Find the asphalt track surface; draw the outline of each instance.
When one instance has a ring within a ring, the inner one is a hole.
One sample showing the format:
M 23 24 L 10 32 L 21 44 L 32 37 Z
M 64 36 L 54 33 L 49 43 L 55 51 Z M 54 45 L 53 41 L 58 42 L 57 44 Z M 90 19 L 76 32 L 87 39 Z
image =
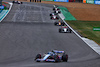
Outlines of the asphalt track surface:
M 57 20 L 50 20 L 49 14 L 52 12 L 53 5 L 37 3 L 25 3 L 21 5 L 14 4 L 11 11 L 10 12 L 7 16 L 0 24 L 0 67 L 100 67 L 100 56 L 95 52 L 88 46 L 79 38 L 73 33 L 59 33 L 58 30 L 61 27 L 57 26 L 54 26 L 54 22 Z M 64 50 L 69 56 L 69 58 L 68 62 L 53 63 L 41 62 L 39 63 L 34 61 L 36 54 L 40 53 L 42 54 L 52 50 L 54 49 L 60 50 Z

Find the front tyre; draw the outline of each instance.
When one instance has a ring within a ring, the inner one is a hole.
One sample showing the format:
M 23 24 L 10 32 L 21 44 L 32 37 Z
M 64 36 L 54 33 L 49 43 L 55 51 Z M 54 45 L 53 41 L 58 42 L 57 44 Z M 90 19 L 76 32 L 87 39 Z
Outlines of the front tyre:
M 52 14 L 49 15 L 52 16 Z
M 62 60 L 65 62 L 69 61 L 68 60 L 68 56 L 69 55 L 65 54 L 62 56 Z
M 20 3 L 23 4 L 23 2 Z

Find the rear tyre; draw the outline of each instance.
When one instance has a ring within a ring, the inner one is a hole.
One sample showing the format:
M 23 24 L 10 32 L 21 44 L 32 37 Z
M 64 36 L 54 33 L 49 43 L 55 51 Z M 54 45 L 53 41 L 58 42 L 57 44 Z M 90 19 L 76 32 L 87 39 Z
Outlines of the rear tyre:
M 49 18 L 52 19 L 52 18 L 53 17 Z
M 59 33 L 61 33 L 61 29 L 59 29 Z
M 65 54 L 62 56 L 62 60 L 65 62 L 69 61 L 68 60 L 68 56 L 69 55 Z
M 53 12 L 56 13 L 56 11 Z
M 23 2 L 20 3 L 23 4 Z
M 55 8 L 52 9 L 55 10 Z
M 57 24 L 55 21 L 54 25 L 56 26 Z
M 14 1 L 11 3 L 16 3 Z
M 59 19 L 57 16 L 56 19 Z
M 61 11 L 57 12 L 60 13 L 61 13 Z
M 71 28 L 70 30 L 69 28 L 71 34 L 72 31 Z
M 56 10 L 61 10 L 59 8 Z
M 63 23 L 62 21 L 61 26 L 64 26 L 64 22 Z

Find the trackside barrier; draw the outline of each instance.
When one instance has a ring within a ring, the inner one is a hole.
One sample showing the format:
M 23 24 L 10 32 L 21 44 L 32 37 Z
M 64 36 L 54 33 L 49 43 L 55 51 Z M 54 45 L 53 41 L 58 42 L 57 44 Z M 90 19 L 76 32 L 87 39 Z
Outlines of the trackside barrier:
M 69 2 L 69 0 L 53 0 L 56 2 Z
M 75 31 L 74 30 L 74 29 L 69 26 L 65 21 L 63 15 L 62 17 L 62 13 L 60 14 L 58 14 L 61 19 L 73 32 L 73 34 L 74 32 L 76 36 L 77 36 L 84 42 L 91 48 L 100 55 L 100 46 L 97 45 L 99 44 L 97 44 L 93 41 L 86 38 L 82 37 Z

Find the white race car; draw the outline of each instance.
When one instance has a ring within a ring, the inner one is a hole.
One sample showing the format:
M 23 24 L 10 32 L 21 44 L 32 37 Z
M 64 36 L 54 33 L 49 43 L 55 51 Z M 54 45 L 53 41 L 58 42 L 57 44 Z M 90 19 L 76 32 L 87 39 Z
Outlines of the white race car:
M 56 11 L 57 10 L 61 10 L 59 8 L 55 7 L 52 9 L 55 10 Z
M 51 13 L 50 16 L 58 15 L 57 14 L 57 13 Z
M 59 33 L 71 33 L 73 31 L 67 26 L 61 26 L 61 28 L 59 28 Z
M 57 14 L 62 12 L 59 10 L 56 11 L 54 11 L 54 13 L 58 13 Z
M 12 3 L 18 4 L 22 4 L 22 2 L 17 0 L 13 1 Z
M 52 15 L 50 19 L 55 19 L 53 20 L 59 19 L 59 17 L 55 15 L 53 15 L 53 17 Z

